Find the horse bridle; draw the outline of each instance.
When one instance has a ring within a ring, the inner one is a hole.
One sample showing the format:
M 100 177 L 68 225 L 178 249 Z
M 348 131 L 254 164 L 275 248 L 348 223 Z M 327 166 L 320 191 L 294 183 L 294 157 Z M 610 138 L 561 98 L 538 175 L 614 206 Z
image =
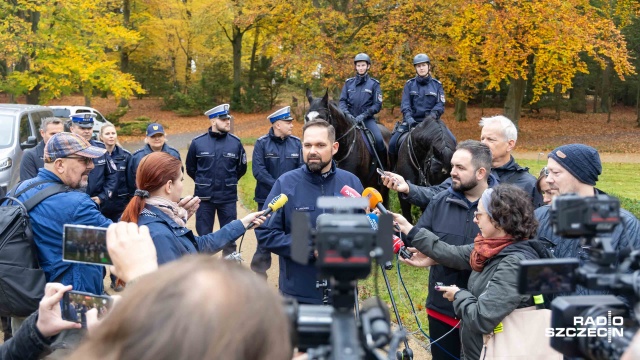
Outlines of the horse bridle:
M 357 134 L 354 132 L 353 136 L 353 140 L 352 140 L 350 145 L 349 145 L 347 153 L 341 159 L 335 160 L 338 164 L 348 158 L 354 147 L 357 138 Z M 357 124 L 355 124 L 341 136 L 334 141 L 338 142 L 350 133 L 355 130 Z M 328 116 L 330 123 L 333 123 L 334 121 L 333 117 L 329 108 L 322 108 L 317 110 L 325 110 L 328 115 Z
M 415 128 L 412 128 L 409 133 L 407 137 L 407 145 L 409 158 L 412 166 L 418 170 L 419 176 L 419 185 L 424 186 L 428 185 L 428 181 L 425 175 L 425 173 L 420 165 L 414 150 L 412 142 L 412 133 Z M 431 157 L 429 157 L 426 163 L 426 171 L 430 171 L 431 163 Z

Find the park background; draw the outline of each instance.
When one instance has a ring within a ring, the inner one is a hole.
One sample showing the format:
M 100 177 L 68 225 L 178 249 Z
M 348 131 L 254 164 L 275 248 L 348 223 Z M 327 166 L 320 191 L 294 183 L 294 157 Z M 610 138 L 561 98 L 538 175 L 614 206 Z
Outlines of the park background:
M 304 93 L 308 87 L 318 97 L 326 91 L 336 100 L 346 78 L 353 76 L 353 56 L 364 51 L 372 57 L 371 75 L 380 80 L 385 103 L 377 119 L 390 129 L 401 117 L 399 106 L 404 81 L 416 75 L 411 62 L 414 55 L 425 52 L 431 59 L 434 77 L 442 82 L 448 99 L 443 119 L 459 140 L 480 138 L 479 118 L 503 113 L 519 126 L 516 159 L 535 175 L 545 165 L 546 153 L 558 145 L 577 142 L 595 146 L 603 155 L 605 169 L 598 187 L 621 198 L 624 207 L 640 216 L 640 151 L 640 4 L 637 0 L 603 1 L 594 0 L 494 1 L 466 0 L 437 1 L 431 0 L 372 1 L 332 0 L 11 0 L 0 2 L 0 101 L 49 105 L 85 105 L 95 107 L 118 127 L 120 141 L 140 141 L 149 122 L 160 122 L 165 126 L 169 141 L 177 135 L 203 132 L 210 125 L 203 112 L 223 102 L 231 105 L 234 132 L 248 147 L 270 128 L 266 116 L 280 107 L 290 105 L 297 122 L 293 133 L 300 136 L 303 115 L 308 107 Z M 417 309 L 423 318 L 426 272 L 402 267 Z M 254 178 L 248 173 L 241 181 L 241 205 L 252 210 Z M 400 301 L 401 313 L 412 331 L 416 330 L 406 299 Z M 360 289 L 364 298 L 375 291 L 371 279 Z M 390 274 L 395 289 L 397 278 Z

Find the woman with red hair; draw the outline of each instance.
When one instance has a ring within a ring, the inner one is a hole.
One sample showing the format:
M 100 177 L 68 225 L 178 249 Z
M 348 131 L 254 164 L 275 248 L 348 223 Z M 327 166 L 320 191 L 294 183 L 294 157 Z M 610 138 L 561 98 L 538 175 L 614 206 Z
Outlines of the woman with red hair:
M 158 264 L 170 262 L 188 254 L 218 252 L 223 246 L 244 234 L 246 228 L 250 223 L 254 223 L 258 226 L 264 222 L 263 211 L 251 213 L 239 220 L 234 221 L 226 225 L 216 232 L 201 236 L 195 236 L 186 226 L 187 219 L 194 213 L 197 207 L 192 207 L 189 211 L 178 205 L 182 194 L 183 186 L 182 164 L 180 160 L 164 152 L 153 152 L 141 160 L 136 173 L 136 190 L 134 196 L 124 211 L 120 221 L 134 222 L 148 227 L 157 251 Z

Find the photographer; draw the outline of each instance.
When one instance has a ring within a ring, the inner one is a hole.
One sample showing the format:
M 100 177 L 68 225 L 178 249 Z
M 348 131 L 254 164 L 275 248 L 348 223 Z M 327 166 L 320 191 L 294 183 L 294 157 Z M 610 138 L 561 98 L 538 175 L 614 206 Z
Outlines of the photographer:
M 588 197 L 605 193 L 594 187 L 602 171 L 602 167 L 598 151 L 592 147 L 581 144 L 571 144 L 558 147 L 549 153 L 547 167 L 548 174 L 546 180 L 551 190 L 561 194 L 575 193 L 584 197 Z M 551 218 L 551 210 L 549 205 L 538 208 L 534 213 L 539 223 L 537 236 L 554 254 L 558 258 L 578 258 L 582 265 L 589 257 L 589 249 L 582 246 L 580 238 L 565 238 L 554 234 Z M 612 247 L 616 251 L 631 248 L 640 250 L 640 222 L 628 211 L 620 209 L 620 223 L 610 235 Z M 579 295 L 602 293 L 601 291 L 592 291 L 578 285 L 576 292 Z
M 456 316 L 462 320 L 460 335 L 462 341 L 464 357 L 468 359 L 479 359 L 483 348 L 483 334 L 491 334 L 498 324 L 515 309 L 532 306 L 533 302 L 530 295 L 520 295 L 517 288 L 519 264 L 521 260 L 553 257 L 540 242 L 530 239 L 534 237 L 537 224 L 533 214 L 533 206 L 527 193 L 514 185 L 504 184 L 483 191 L 477 210 L 474 214 L 474 223 L 478 225 L 480 232 L 476 237 L 473 244 L 458 246 L 447 244 L 437 235 L 427 229 L 414 227 L 401 215 L 394 214 L 395 219 L 415 248 L 410 249 L 415 255 L 410 259 L 400 259 L 411 266 L 426 267 L 438 264 L 460 270 L 473 270 L 468 281 L 467 289 L 461 289 L 456 286 L 437 286 L 434 290 L 444 292 L 443 297 L 452 302 Z

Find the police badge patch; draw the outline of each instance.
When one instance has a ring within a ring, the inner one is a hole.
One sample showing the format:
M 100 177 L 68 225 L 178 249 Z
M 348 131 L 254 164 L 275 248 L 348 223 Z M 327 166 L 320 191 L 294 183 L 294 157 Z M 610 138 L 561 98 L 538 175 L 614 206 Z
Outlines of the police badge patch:
M 441 94 L 440 97 L 440 101 L 443 103 L 445 103 L 445 98 L 444 94 Z
M 377 99 L 379 103 L 380 102 L 381 103 L 383 99 L 382 94 L 383 93 L 378 93 Z
M 242 163 L 245 164 L 247 163 L 246 153 L 243 153 L 242 159 Z
M 112 169 L 113 171 L 117 171 L 117 167 L 113 161 L 114 160 L 109 159 L 109 165 Z

